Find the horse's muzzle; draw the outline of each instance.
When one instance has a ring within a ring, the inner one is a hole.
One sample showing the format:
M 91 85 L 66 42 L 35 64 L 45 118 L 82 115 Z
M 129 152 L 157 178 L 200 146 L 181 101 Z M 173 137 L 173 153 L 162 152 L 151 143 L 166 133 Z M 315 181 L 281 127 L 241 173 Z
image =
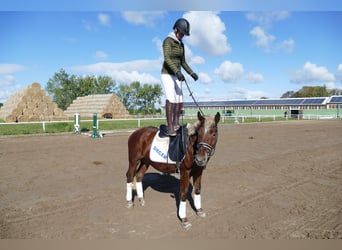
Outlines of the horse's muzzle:
M 205 168 L 207 164 L 208 160 L 209 159 L 207 154 L 205 154 L 204 158 L 202 155 L 202 157 L 199 155 L 195 155 L 194 160 L 197 166 L 199 166 Z
M 210 145 L 206 143 L 198 143 L 197 147 L 197 151 L 194 158 L 195 162 L 198 166 L 203 167 L 205 168 L 207 164 L 209 159 L 215 152 L 215 147 Z

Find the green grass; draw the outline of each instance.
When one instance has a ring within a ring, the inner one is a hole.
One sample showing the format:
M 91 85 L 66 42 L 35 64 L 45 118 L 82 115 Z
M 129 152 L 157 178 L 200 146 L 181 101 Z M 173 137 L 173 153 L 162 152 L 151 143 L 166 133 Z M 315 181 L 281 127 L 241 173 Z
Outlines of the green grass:
M 74 132 L 74 125 L 72 120 L 68 122 L 53 122 L 45 123 L 45 130 L 44 132 L 42 123 L 28 123 L 6 124 L 0 124 L 0 135 L 15 135 L 34 134 L 53 133 Z M 162 124 L 166 123 L 166 119 L 134 119 L 132 120 L 99 120 L 99 131 L 108 131 L 130 129 L 135 129 L 139 127 L 143 127 L 152 126 L 158 127 Z M 277 117 L 274 119 L 273 117 L 261 118 L 261 119 L 253 117 L 251 119 L 250 117 L 243 120 L 240 117 L 238 120 L 239 123 L 251 123 L 256 122 L 279 121 L 285 121 L 284 117 Z M 81 131 L 93 131 L 93 123 L 91 120 L 87 121 L 81 121 Z M 220 123 L 221 124 L 232 124 L 236 122 L 235 117 L 222 117 Z M 194 123 L 195 119 L 181 119 L 181 124 Z M 288 119 L 291 120 L 297 120 L 295 119 Z

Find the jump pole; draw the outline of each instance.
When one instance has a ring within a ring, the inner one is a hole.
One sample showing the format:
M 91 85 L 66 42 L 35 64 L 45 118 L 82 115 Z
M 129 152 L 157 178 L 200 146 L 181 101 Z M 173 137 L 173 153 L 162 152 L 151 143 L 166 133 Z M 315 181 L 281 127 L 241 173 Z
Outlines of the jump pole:
M 80 114 L 78 113 L 77 112 L 74 116 L 74 133 L 76 134 L 80 134 Z
M 98 128 L 97 115 L 95 112 L 93 115 L 93 132 L 91 136 L 91 138 L 101 138 L 101 137 L 98 132 Z

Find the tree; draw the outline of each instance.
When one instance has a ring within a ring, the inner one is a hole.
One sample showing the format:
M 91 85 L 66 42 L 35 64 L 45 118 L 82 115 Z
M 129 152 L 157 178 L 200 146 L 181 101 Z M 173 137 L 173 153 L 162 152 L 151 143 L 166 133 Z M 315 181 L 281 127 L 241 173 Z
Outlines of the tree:
M 293 91 L 288 91 L 282 95 L 281 98 L 291 98 L 292 96 L 295 92 Z
M 326 97 L 330 95 L 330 93 L 327 89 L 326 86 L 304 86 L 303 88 L 296 92 L 292 91 L 288 91 L 282 95 L 282 98 L 294 98 L 313 97 Z
M 128 85 L 120 85 L 119 90 L 117 94 L 121 100 L 123 104 L 124 104 L 131 114 L 139 114 L 137 113 L 146 114 L 156 114 L 156 104 L 161 104 L 162 89 L 160 85 L 155 85 L 145 84 L 141 86 L 140 82 L 136 81 Z
M 98 76 L 100 77 L 93 76 L 77 77 L 79 76 L 71 75 L 67 74 L 65 70 L 61 69 L 58 73 L 55 73 L 53 77 L 49 79 L 46 89 L 48 93 L 52 96 L 53 101 L 57 104 L 60 109 L 66 110 L 72 102 L 75 99 L 80 96 L 84 96 L 92 94 L 105 94 L 114 93 L 116 89 L 116 84 L 110 77 L 106 76 Z
M 145 84 L 139 89 L 138 94 L 138 98 L 141 109 L 142 114 L 154 114 L 156 113 L 156 109 L 155 105 L 156 103 L 161 104 L 161 101 L 162 89 L 160 85 L 153 85 Z
M 76 93 L 76 87 L 77 85 L 75 77 L 71 76 L 63 69 L 61 69 L 59 73 L 55 73 L 53 77 L 49 79 L 46 89 L 48 93 L 52 96 L 53 101 L 57 104 L 58 107 L 64 110 L 68 107 L 77 96 Z

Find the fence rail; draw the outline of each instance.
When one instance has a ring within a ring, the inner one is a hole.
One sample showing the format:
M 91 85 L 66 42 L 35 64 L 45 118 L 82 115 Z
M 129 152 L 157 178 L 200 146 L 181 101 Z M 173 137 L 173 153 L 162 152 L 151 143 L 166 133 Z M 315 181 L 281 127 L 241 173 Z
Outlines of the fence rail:
M 221 116 L 221 123 L 245 123 L 252 122 L 275 121 L 300 120 L 312 120 L 341 119 L 341 117 L 332 115 L 301 115 L 295 118 L 280 116 L 282 115 L 240 115 L 238 116 Z M 122 125 L 115 126 L 114 123 L 129 123 L 129 129 L 135 129 L 144 126 L 161 124 L 162 122 L 166 122 L 165 116 L 153 116 L 149 117 L 138 117 L 122 119 L 97 119 L 97 129 L 102 131 L 106 130 L 110 130 L 125 129 L 125 127 L 119 127 Z M 32 132 L 35 133 L 48 133 L 52 131 L 47 128 L 52 124 L 55 125 L 63 123 L 67 123 L 70 131 L 56 131 L 59 132 L 71 132 L 70 130 L 74 131 L 74 120 L 68 120 L 64 121 L 46 121 L 24 122 L 20 122 L 0 123 L 0 135 L 4 135 L 1 130 L 1 127 L 4 128 L 3 126 L 8 126 L 31 125 L 41 125 L 39 131 L 40 132 Z M 91 127 L 93 120 L 89 119 L 81 119 L 80 122 L 81 125 Z M 192 115 L 194 116 L 185 116 L 181 119 L 188 122 L 192 120 L 196 120 L 198 116 Z M 105 129 L 110 126 L 104 124 L 109 122 L 113 123 L 110 129 Z M 26 134 L 31 133 L 26 131 Z

